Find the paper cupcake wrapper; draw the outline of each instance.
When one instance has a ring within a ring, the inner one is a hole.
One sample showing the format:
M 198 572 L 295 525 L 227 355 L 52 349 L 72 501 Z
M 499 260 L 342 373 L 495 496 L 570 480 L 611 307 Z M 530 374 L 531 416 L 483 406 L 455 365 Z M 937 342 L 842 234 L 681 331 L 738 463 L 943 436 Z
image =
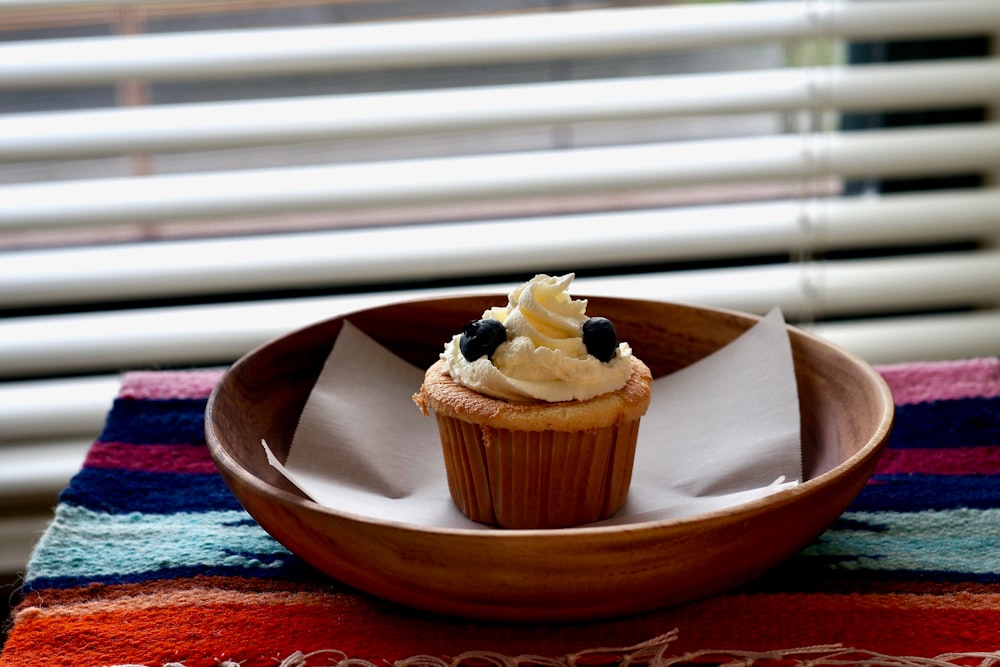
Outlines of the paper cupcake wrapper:
M 581 525 L 609 517 L 624 504 L 631 482 L 639 420 L 594 430 L 573 432 L 543 431 L 514 431 L 489 428 L 452 418 L 437 415 L 450 493 L 457 507 L 473 521 L 509 528 L 561 528 Z

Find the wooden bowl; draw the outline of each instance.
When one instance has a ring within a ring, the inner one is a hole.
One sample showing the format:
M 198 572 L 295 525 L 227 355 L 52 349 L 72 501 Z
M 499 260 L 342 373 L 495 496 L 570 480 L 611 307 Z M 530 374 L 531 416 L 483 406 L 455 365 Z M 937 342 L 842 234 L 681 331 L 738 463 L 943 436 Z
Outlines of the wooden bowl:
M 469 618 L 523 621 L 581 620 L 629 614 L 695 600 L 747 582 L 805 547 L 844 511 L 868 481 L 891 427 L 895 407 L 888 386 L 871 366 L 820 338 L 789 326 L 800 403 L 804 473 L 804 483 L 744 505 L 691 518 L 612 526 L 532 531 L 509 530 L 429 529 L 371 519 L 325 508 L 305 498 L 271 467 L 260 444 L 263 438 L 281 461 L 286 457 L 298 417 L 345 318 L 386 347 L 422 368 L 435 361 L 444 343 L 465 321 L 507 298 L 496 294 L 406 302 L 374 308 L 320 322 L 263 345 L 228 368 L 209 400 L 206 415 L 207 442 L 221 474 L 244 508 L 278 541 L 319 570 L 358 589 L 412 607 Z M 668 303 L 588 296 L 589 310 L 610 318 L 657 377 L 687 366 L 734 339 L 760 319 L 748 314 Z

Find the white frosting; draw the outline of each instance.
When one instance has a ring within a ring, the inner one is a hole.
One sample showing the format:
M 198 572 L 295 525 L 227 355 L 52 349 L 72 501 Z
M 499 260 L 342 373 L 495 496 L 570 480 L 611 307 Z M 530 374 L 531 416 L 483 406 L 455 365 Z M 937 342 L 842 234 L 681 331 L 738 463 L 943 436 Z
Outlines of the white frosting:
M 482 317 L 495 319 L 505 324 L 508 339 L 498 347 L 491 360 L 485 356 L 470 362 L 461 354 L 459 333 L 446 343 L 443 355 L 450 375 L 459 384 L 486 395 L 515 402 L 555 402 L 586 399 L 621 388 L 631 376 L 632 353 L 628 343 L 620 342 L 614 358 L 605 363 L 588 353 L 582 338 L 582 326 L 587 321 L 586 300 L 573 300 L 567 290 L 575 274 L 553 277 L 541 274 L 509 293 L 508 306 L 491 308 Z

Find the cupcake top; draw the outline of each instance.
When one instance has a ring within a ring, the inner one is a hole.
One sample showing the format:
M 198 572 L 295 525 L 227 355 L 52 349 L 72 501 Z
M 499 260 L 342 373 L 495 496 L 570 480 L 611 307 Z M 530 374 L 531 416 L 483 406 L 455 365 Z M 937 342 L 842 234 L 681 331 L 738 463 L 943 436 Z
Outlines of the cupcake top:
M 632 374 L 633 357 L 629 344 L 618 341 L 613 324 L 604 318 L 586 316 L 586 299 L 574 300 L 567 291 L 575 275 L 571 273 L 557 277 L 539 274 L 511 292 L 506 306 L 487 309 L 481 319 L 470 322 L 446 344 L 441 358 L 449 375 L 457 384 L 490 397 L 517 403 L 580 401 L 618 390 L 626 384 Z

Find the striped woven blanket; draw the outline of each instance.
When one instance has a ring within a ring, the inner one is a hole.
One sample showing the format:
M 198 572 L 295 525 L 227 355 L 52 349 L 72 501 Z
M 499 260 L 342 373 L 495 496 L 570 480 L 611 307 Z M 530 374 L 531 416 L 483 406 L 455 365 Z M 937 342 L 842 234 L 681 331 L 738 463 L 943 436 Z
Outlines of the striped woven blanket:
M 136 372 L 125 376 L 102 433 L 61 498 L 31 560 L 0 665 L 10 667 L 126 665 L 208 667 L 416 665 L 422 667 L 493 665 L 736 664 L 744 665 L 851 664 L 892 665 L 1000 664 L 1000 363 L 995 359 L 882 366 L 898 405 L 896 426 L 876 474 L 844 516 L 810 546 L 765 576 L 735 591 L 676 608 L 601 622 L 543 625 L 492 624 L 437 617 L 378 600 L 321 576 L 272 539 L 240 507 L 216 473 L 203 439 L 203 409 L 218 374 L 207 372 Z

